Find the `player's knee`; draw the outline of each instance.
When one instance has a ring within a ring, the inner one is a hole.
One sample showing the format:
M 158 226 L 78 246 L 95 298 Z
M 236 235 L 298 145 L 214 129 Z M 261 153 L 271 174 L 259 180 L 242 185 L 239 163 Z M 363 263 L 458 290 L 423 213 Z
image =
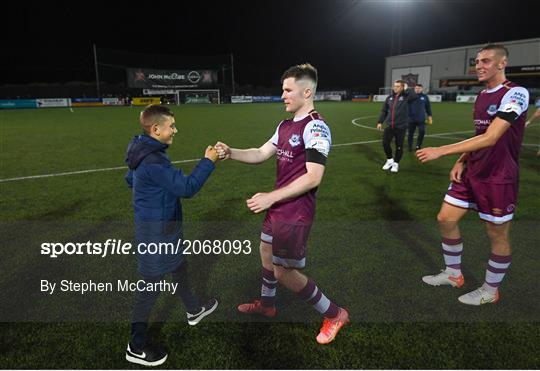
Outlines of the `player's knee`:
M 454 230 L 457 226 L 458 222 L 455 218 L 450 215 L 443 212 L 439 212 L 438 216 L 437 214 L 437 220 L 440 228 L 444 233 L 444 231 L 448 232 Z
M 486 229 L 487 234 L 490 241 L 494 242 L 498 242 L 507 243 L 508 241 L 508 237 L 505 229 L 501 228 L 497 228 L 496 226 L 489 225 Z
M 441 211 L 440 211 L 437 216 L 437 220 L 439 224 L 444 224 L 450 222 L 450 220 L 449 216 L 445 213 Z

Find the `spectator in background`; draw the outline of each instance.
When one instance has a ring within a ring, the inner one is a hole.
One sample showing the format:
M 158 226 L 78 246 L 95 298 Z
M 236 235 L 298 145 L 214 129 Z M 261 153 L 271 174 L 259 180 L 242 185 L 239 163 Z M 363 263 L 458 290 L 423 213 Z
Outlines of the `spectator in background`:
M 427 115 L 427 123 L 431 125 L 432 123 L 432 114 L 430 102 L 428 96 L 423 93 L 423 84 L 417 84 L 414 88 L 416 94 L 419 97 L 409 103 L 409 113 L 410 117 L 408 137 L 408 149 L 410 153 L 413 149 L 414 135 L 417 126 L 419 130 L 416 147 L 417 150 L 421 148 L 425 132 L 426 113 Z
M 408 89 L 403 80 L 395 80 L 393 87 L 393 93 L 389 95 L 383 105 L 377 126 L 377 130 L 382 130 L 383 123 L 386 123 L 383 136 L 383 146 L 387 159 L 382 168 L 384 170 L 389 170 L 394 173 L 397 173 L 399 169 L 399 162 L 402 156 L 403 150 L 403 143 L 409 120 L 409 102 L 416 99 L 417 96 L 413 89 Z M 392 153 L 391 142 L 395 138 L 396 148 L 395 157 Z

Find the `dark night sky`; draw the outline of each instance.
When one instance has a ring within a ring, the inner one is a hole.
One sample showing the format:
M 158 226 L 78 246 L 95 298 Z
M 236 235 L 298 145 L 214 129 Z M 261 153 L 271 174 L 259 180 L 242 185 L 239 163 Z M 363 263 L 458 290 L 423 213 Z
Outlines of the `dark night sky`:
M 326 88 L 377 87 L 383 85 L 384 57 L 390 54 L 392 27 L 398 22 L 396 7 L 402 6 L 402 53 L 406 53 L 481 43 L 539 37 L 540 29 L 537 12 L 533 11 L 533 1 L 414 1 L 399 5 L 391 1 L 320 0 L 253 0 L 214 3 L 206 1 L 149 2 L 145 5 L 130 1 L 112 3 L 71 2 L 51 8 L 46 2 L 9 9 L 3 3 L 4 32 L 1 71 L 0 85 L 8 83 L 94 81 L 92 42 L 103 48 L 127 51 L 182 55 L 209 55 L 234 53 L 237 83 L 259 86 L 278 86 L 281 72 L 290 65 L 309 61 L 319 69 L 319 87 Z M 125 74 L 116 73 L 120 81 Z M 135 60 L 133 67 L 140 65 Z

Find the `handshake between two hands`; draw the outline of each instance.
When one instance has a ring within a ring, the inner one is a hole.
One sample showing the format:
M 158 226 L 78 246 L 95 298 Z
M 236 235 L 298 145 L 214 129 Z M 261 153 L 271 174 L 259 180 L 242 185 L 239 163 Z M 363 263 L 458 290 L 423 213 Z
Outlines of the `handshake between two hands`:
M 227 145 L 218 141 L 214 146 L 208 146 L 206 149 L 205 153 L 205 157 L 209 159 L 215 163 L 215 162 L 225 160 L 229 158 L 230 158 L 231 152 L 230 147 Z
M 250 198 L 246 200 L 246 206 L 254 213 L 259 213 L 270 208 L 277 200 L 274 192 L 267 193 L 257 193 Z M 231 158 L 231 151 L 230 147 L 226 144 L 218 141 L 214 146 L 208 146 L 205 153 L 205 157 L 209 159 L 214 162 L 221 161 Z

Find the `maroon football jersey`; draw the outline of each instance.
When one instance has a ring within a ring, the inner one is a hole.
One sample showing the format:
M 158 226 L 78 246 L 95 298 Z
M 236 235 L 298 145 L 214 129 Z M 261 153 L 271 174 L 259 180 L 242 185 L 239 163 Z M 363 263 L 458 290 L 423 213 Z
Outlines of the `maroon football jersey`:
M 307 172 L 306 165 L 306 149 L 314 149 L 327 157 L 331 146 L 331 134 L 328 126 L 317 112 L 312 111 L 305 117 L 298 120 L 288 119 L 281 122 L 270 140 L 276 147 L 277 175 L 275 189 L 282 188 Z M 277 220 L 299 223 L 308 223 L 313 220 L 315 211 L 315 188 L 297 197 L 274 204 L 269 210 Z
M 529 95 L 527 90 L 507 80 L 503 84 L 491 89 L 484 90 L 478 95 L 474 107 L 473 116 L 477 136 L 485 133 L 491 123 L 499 112 L 514 113 L 518 116 L 507 131 L 501 136 L 494 146 L 481 149 L 470 153 L 467 163 L 467 174 L 479 180 L 497 184 L 513 183 L 519 180 L 519 157 L 527 114 Z

